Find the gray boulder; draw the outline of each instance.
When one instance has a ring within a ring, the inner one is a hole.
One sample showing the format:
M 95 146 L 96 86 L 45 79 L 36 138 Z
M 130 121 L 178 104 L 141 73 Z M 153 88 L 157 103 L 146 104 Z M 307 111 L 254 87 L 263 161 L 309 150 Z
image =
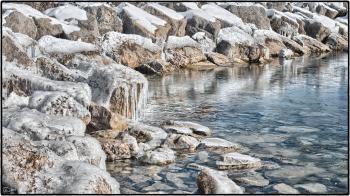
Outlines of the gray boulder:
M 142 162 L 153 165 L 163 165 L 175 162 L 175 152 L 168 148 L 164 147 L 162 148 L 158 148 L 154 150 L 145 152 L 145 153 L 140 159 Z
M 26 16 L 20 12 L 16 11 L 12 11 L 12 12 L 4 18 L 5 22 L 3 25 L 10 28 L 13 32 L 20 33 L 27 35 L 32 38 L 35 39 L 37 35 L 37 28 L 32 18 Z

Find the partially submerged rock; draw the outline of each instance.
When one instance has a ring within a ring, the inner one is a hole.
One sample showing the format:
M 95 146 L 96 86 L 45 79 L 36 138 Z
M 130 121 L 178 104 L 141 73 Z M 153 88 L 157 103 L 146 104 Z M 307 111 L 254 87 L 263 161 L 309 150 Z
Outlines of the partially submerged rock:
M 201 140 L 200 145 L 197 147 L 212 151 L 236 151 L 240 149 L 240 147 L 238 144 L 230 142 L 226 140 L 219 138 L 208 138 Z
M 222 54 L 214 52 L 209 52 L 211 53 L 206 53 L 206 56 L 209 61 L 219 66 L 232 66 L 233 64 L 233 62 L 226 56 Z
M 148 142 L 152 140 L 163 140 L 167 137 L 167 133 L 162 129 L 158 127 L 150 126 L 145 124 L 134 122 L 130 122 L 132 123 L 129 123 L 128 133 L 136 138 L 138 142 L 144 142 L 142 143 Z
M 284 194 L 299 194 L 299 191 L 284 183 L 280 183 L 273 186 L 274 191 L 275 190 L 279 192 L 277 193 Z
M 196 147 L 199 145 L 199 141 L 195 138 L 190 136 L 178 134 L 171 134 L 165 141 L 163 145 L 169 147 L 169 148 L 177 150 L 190 151 L 190 152 L 195 151 Z
M 209 128 L 205 126 L 201 125 L 197 123 L 186 121 L 174 121 L 168 120 L 170 121 L 165 121 L 163 127 L 165 127 L 166 130 L 172 129 L 173 130 L 177 133 L 188 134 L 194 136 L 210 136 L 212 132 L 213 131 Z
M 308 192 L 309 193 L 315 194 L 316 193 L 326 193 L 327 191 L 327 187 L 325 185 L 318 183 L 308 183 L 304 184 L 299 184 L 295 185 L 296 188 L 300 188 Z
M 243 194 L 243 192 L 242 188 L 238 186 L 235 182 L 228 178 L 226 174 L 221 173 L 221 172 L 210 169 L 203 169 L 199 174 L 197 179 L 198 193 L 201 194 Z
M 172 150 L 168 148 L 162 147 L 164 148 L 158 148 L 154 150 L 145 152 L 145 153 L 141 158 L 140 160 L 145 163 L 155 165 L 163 165 L 175 162 L 175 152 Z
M 234 152 L 235 153 L 230 153 L 222 155 L 221 157 L 222 161 L 217 161 L 216 164 L 219 170 L 220 169 L 222 170 L 227 169 L 244 169 L 257 168 L 261 167 L 261 163 L 260 159 Z

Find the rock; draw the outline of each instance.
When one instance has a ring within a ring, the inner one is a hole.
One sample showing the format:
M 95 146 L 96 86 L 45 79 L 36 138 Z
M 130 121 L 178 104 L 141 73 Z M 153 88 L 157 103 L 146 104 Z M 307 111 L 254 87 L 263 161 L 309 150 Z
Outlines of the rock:
M 60 116 L 47 115 L 36 110 L 32 110 L 27 108 L 20 109 L 12 108 L 10 109 L 3 109 L 3 119 L 2 126 L 17 132 L 28 136 L 32 140 L 37 140 L 61 138 L 65 136 L 75 135 L 76 136 L 83 136 L 85 132 L 85 124 L 81 120 L 76 118 L 63 116 L 59 117 Z
M 197 33 L 200 32 L 205 32 L 206 36 L 208 36 L 210 39 L 215 40 L 218 34 L 221 27 L 220 22 L 213 17 L 209 15 L 204 11 L 199 9 L 193 9 L 186 11 L 184 14 L 187 20 L 186 31 L 186 35 L 192 36 Z
M 100 143 L 104 152 L 105 152 L 107 157 L 107 161 L 114 161 L 122 159 L 128 159 L 132 157 L 132 153 L 130 149 L 129 144 L 119 139 L 107 138 L 103 138 L 97 137 L 97 139 Z
M 187 128 L 191 130 L 191 132 L 190 134 L 194 136 L 210 136 L 212 132 L 213 131 L 209 128 L 204 126 L 197 123 L 186 121 L 174 121 L 168 120 L 170 121 L 166 121 L 162 124 L 169 126 L 169 125 L 174 127 L 180 127 Z M 189 131 L 185 131 L 188 133 L 189 133 Z
M 241 187 L 240 187 L 234 182 L 230 179 L 224 174 L 214 170 L 210 169 L 203 169 L 199 174 L 197 179 L 198 193 L 201 194 L 243 194 L 243 191 Z
M 226 140 L 219 138 L 206 138 L 201 141 L 199 146 L 197 147 L 201 149 L 202 148 L 207 150 L 216 151 L 236 151 L 240 149 L 240 147 L 238 144 L 230 142 Z
M 310 53 L 309 49 L 303 47 L 304 44 L 302 40 L 301 40 L 296 37 L 294 37 L 291 39 L 288 38 L 283 36 L 280 36 L 282 43 L 289 49 L 295 54 L 293 55 L 301 56 L 305 54 L 306 54 Z
M 273 31 L 269 30 L 255 30 L 254 33 L 253 37 L 254 37 L 256 43 L 261 45 L 267 48 L 268 50 L 268 56 L 273 57 L 277 57 L 281 54 L 280 53 L 281 50 L 286 48 L 286 47 L 283 43 L 281 36 Z M 261 58 L 261 53 L 259 58 Z M 265 59 L 266 59 L 266 57 L 262 57 Z M 262 55 L 265 56 L 265 55 L 266 54 Z
M 77 102 L 74 98 L 63 92 L 53 91 L 49 92 L 39 91 L 35 91 L 32 95 L 29 100 L 29 108 L 36 109 L 41 112 L 46 114 L 62 116 L 66 116 L 75 117 L 81 119 L 86 125 L 91 121 L 91 116 L 88 110 L 81 104 Z
M 161 75 L 168 72 L 173 70 L 170 63 L 168 63 L 162 60 L 156 60 L 145 63 L 135 68 L 135 69 L 143 74 L 148 75 Z
M 284 194 L 299 194 L 299 191 L 286 184 L 282 183 L 278 184 L 277 184 L 273 186 L 273 189 L 277 191 L 279 192 L 277 193 Z
M 205 54 L 208 60 L 213 63 L 219 66 L 232 66 L 233 64 L 233 62 L 228 58 L 224 55 L 219 53 L 214 52 L 210 52 Z
M 94 132 L 92 131 L 111 129 L 115 131 L 121 132 L 127 129 L 128 128 L 128 124 L 125 118 L 118 114 L 112 112 L 108 109 L 102 106 L 94 104 L 89 105 L 89 111 L 91 115 L 91 121 L 88 125 L 87 128 L 88 132 Z
M 206 60 L 206 58 L 201 49 L 201 48 L 197 42 L 196 42 L 188 36 L 182 37 L 169 36 L 165 48 L 165 57 L 167 61 L 176 66 L 180 67 Z
M 222 155 L 221 157 L 222 161 L 217 161 L 216 164 L 219 170 L 220 169 L 242 169 L 259 168 L 262 166 L 261 163 L 260 159 L 234 152 L 235 153 L 230 153 Z
M 177 189 L 187 190 L 189 189 L 188 185 L 186 185 L 182 179 L 186 179 L 190 178 L 190 173 L 171 173 L 169 172 L 165 174 L 167 181 L 168 181 L 173 184 L 177 187 Z
M 303 41 L 304 48 L 305 48 L 311 52 L 311 53 L 316 54 L 326 53 L 331 51 L 329 47 L 321 42 L 308 36 L 302 35 L 298 35 L 297 38 Z
M 323 3 L 318 3 L 318 5 L 316 7 L 316 12 L 319 14 L 324 15 L 328 17 L 333 19 L 338 15 L 338 11 L 330 7 Z
M 44 12 L 46 10 L 50 8 L 53 8 L 59 5 L 61 3 L 57 2 L 48 2 L 44 3 L 38 2 L 23 2 L 23 3 L 28 5 L 35 9 L 41 11 L 39 12 Z
M 94 165 L 104 170 L 106 169 L 106 165 L 105 163 L 106 159 L 106 155 L 103 151 L 99 142 L 95 138 L 88 136 L 69 136 L 68 138 L 67 136 L 67 141 L 71 142 L 75 146 L 77 150 L 78 160 L 86 162 L 92 165 Z
M 343 37 L 338 34 L 334 33 L 332 33 L 326 38 L 326 42 L 325 42 L 330 48 L 330 49 L 339 51 L 346 50 L 344 51 L 348 50 L 348 41 L 343 38 Z
M 157 165 L 163 165 L 175 162 L 175 152 L 168 148 L 164 148 L 164 147 L 162 148 L 157 148 L 156 150 L 150 151 L 145 152 L 144 156 L 141 157 L 141 161 L 148 164 Z
M 203 71 L 207 70 L 211 70 L 217 67 L 218 66 L 208 61 L 200 61 L 202 62 L 198 62 L 191 64 L 189 64 L 184 67 L 185 68 L 193 70 Z
M 5 17 L 5 22 L 3 25 L 10 28 L 13 32 L 20 33 L 27 35 L 32 38 L 35 39 L 37 35 L 37 28 L 35 24 L 33 19 L 24 15 L 20 12 L 16 11 L 12 11 L 10 14 Z
M 293 18 L 283 12 L 281 12 L 271 9 L 273 10 L 268 10 L 268 15 L 271 21 L 270 20 L 271 27 L 274 31 L 283 36 L 290 38 L 294 36 L 298 33 L 299 25 L 299 24 L 296 19 Z
M 330 29 L 325 26 L 320 22 L 315 20 L 305 20 L 305 24 L 304 28 L 307 35 L 313 38 L 314 38 L 319 41 L 322 42 L 331 34 L 331 29 Z
M 52 151 L 38 142 L 34 143 L 23 136 L 9 129 L 3 128 L 3 134 L 4 144 L 3 159 L 3 173 L 2 173 L 4 182 L 15 188 L 19 194 L 39 194 L 61 193 L 64 194 L 119 194 L 119 184 L 105 171 L 95 166 L 79 161 L 68 161 L 58 156 Z
M 329 2 L 328 5 L 330 8 L 335 9 L 338 13 L 336 17 L 342 17 L 347 15 L 348 11 L 347 7 L 346 9 L 346 4 L 342 4 L 339 2 L 340 3 L 334 2 Z
M 151 39 L 145 38 L 141 36 L 137 35 L 131 35 L 123 34 L 116 32 L 110 32 L 105 34 L 102 38 L 102 47 L 104 52 L 110 57 L 117 62 L 130 67 L 133 68 L 137 67 L 141 65 L 161 58 L 161 48 L 155 44 L 152 43 Z
M 166 132 L 171 133 L 180 134 L 187 135 L 191 135 L 193 132 L 190 128 L 181 126 L 171 125 L 163 125 L 162 127 Z
M 189 152 L 195 151 L 196 147 L 199 145 L 199 141 L 195 138 L 190 136 L 178 134 L 171 134 L 165 141 L 163 145 L 176 150 L 180 150 L 191 151 Z
M 186 167 L 186 168 L 194 170 L 199 171 L 206 169 L 212 169 L 206 166 L 201 165 L 194 163 L 189 163 Z
M 55 37 L 59 37 L 64 34 L 64 32 L 62 26 L 59 24 L 52 24 L 50 19 L 46 18 L 34 18 L 34 21 L 37 27 L 37 34 L 36 39 L 40 39 L 42 37 L 46 35 L 50 35 Z
M 163 41 L 167 38 L 171 25 L 164 20 L 160 18 L 150 14 L 143 10 L 129 3 L 122 3 L 117 7 L 121 10 L 119 15 L 123 22 L 123 33 L 130 34 L 137 34 L 146 37 L 150 38 L 153 40 Z
M 318 183 L 308 183 L 304 184 L 299 184 L 295 185 L 296 188 L 300 188 L 308 192 L 309 193 L 326 193 L 327 191 L 327 187 L 325 185 Z
M 22 96 L 18 96 L 16 93 L 12 92 L 6 97 L 2 97 L 2 108 L 17 107 L 21 108 L 22 107 L 27 107 L 29 103 L 29 97 Z
M 265 179 L 260 173 L 249 173 L 247 176 L 235 178 L 236 181 L 242 183 L 243 183 L 250 186 L 265 187 L 268 185 L 269 185 L 269 180 Z
M 200 151 L 200 153 L 199 151 L 196 157 L 199 161 L 203 162 L 207 162 L 208 160 L 208 152 L 204 151 Z
M 130 151 L 132 156 L 134 156 L 138 155 L 139 151 L 140 151 L 136 138 L 128 134 L 123 134 L 122 137 L 122 141 L 128 144 Z
M 215 49 L 216 46 L 213 40 L 212 40 L 208 37 L 206 36 L 204 32 L 198 32 L 193 35 L 192 34 L 192 39 L 193 39 L 197 42 L 198 42 L 204 53 L 211 52 Z
M 294 55 L 293 51 L 289 49 L 282 49 L 280 52 L 279 57 L 282 58 L 289 59 L 293 57 Z
M 167 137 L 167 133 L 162 129 L 157 127 L 147 125 L 140 123 L 134 122 L 130 122 L 132 123 L 129 123 L 128 133 L 132 136 L 136 138 L 138 142 L 148 142 L 152 140 L 163 140 Z
M 173 10 L 161 5 L 157 3 L 147 3 L 143 9 L 147 11 L 147 12 L 164 20 L 171 26 L 168 36 L 170 35 L 179 36 L 185 36 L 185 29 L 187 22 L 183 15 L 180 14 Z
M 178 12 L 183 12 L 194 9 L 199 9 L 198 4 L 197 2 L 171 2 L 173 3 L 169 3 L 165 4 L 170 8 L 173 9 Z
M 285 8 L 287 4 L 287 2 L 267 2 L 266 5 L 268 9 L 274 9 L 279 11 L 283 11 Z
M 264 7 L 260 5 L 256 4 L 250 4 L 244 5 L 246 4 L 235 3 L 237 4 L 229 4 L 224 8 L 226 9 L 235 15 L 242 19 L 242 22 L 255 24 L 257 28 L 262 29 L 270 29 L 270 21 L 268 18 Z

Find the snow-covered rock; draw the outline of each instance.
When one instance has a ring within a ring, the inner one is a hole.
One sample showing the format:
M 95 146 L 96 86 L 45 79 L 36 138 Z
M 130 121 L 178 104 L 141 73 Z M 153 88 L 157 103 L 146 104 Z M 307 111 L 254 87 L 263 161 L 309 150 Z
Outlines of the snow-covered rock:
M 179 134 L 171 134 L 165 141 L 163 145 L 175 150 L 186 151 L 193 152 L 199 144 L 199 141 L 195 138 L 190 136 Z
M 201 47 L 203 52 L 206 53 L 211 52 L 215 49 L 216 45 L 214 41 L 208 37 L 206 36 L 205 32 L 198 32 L 193 35 L 192 34 L 192 39 L 193 39 L 198 42 Z
M 65 4 L 67 5 L 64 5 L 48 9 L 43 13 L 49 16 L 54 17 L 61 21 L 69 21 L 70 19 L 83 20 L 87 20 L 87 16 L 86 11 L 70 4 Z
M 259 168 L 261 167 L 261 163 L 260 159 L 252 157 L 248 155 L 244 155 L 236 152 L 231 153 L 225 154 L 221 156 L 221 161 L 216 161 L 216 165 L 220 170 L 229 169 L 242 169 Z
M 34 39 L 35 39 L 37 35 L 37 31 L 38 31 L 33 19 L 29 17 L 26 16 L 20 12 L 16 11 L 8 11 L 3 15 L 4 21 L 3 26 L 9 27 L 12 31 L 18 33 L 22 33 Z
M 336 33 L 331 33 L 327 38 L 325 44 L 329 46 L 331 50 L 336 50 L 340 51 L 343 50 L 347 51 L 348 49 L 348 41 L 340 35 Z
M 163 165 L 175 162 L 175 152 L 172 150 L 168 148 L 164 147 L 160 148 L 158 148 L 154 150 L 145 152 L 145 153 L 140 159 L 142 162 L 153 165 Z
M 311 53 L 316 54 L 326 53 L 331 51 L 329 47 L 321 42 L 311 37 L 304 35 L 298 35 L 297 38 L 303 41 L 303 47 L 310 51 Z
M 136 138 L 138 142 L 144 142 L 142 143 L 148 142 L 152 140 L 163 140 L 167 137 L 167 133 L 162 129 L 158 127 L 151 126 L 144 124 L 136 122 L 130 122 L 129 124 L 128 133 Z
M 292 50 L 288 49 L 281 49 L 280 52 L 279 56 L 280 58 L 289 59 L 294 56 L 294 54 Z
M 236 151 L 240 149 L 240 145 L 228 141 L 220 138 L 208 138 L 201 140 L 201 141 L 198 147 L 200 149 L 204 149 L 212 151 Z
M 290 38 L 298 33 L 299 25 L 298 21 L 295 19 L 289 16 L 283 12 L 279 12 L 279 11 L 273 9 L 269 9 L 267 12 L 268 17 L 270 18 L 271 28 L 276 32 L 279 34 L 287 37 Z

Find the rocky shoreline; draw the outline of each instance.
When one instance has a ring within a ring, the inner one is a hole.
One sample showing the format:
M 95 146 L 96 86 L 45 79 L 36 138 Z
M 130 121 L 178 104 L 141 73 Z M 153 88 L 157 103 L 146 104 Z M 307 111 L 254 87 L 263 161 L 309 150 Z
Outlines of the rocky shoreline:
M 217 153 L 218 157 L 214 165 L 210 167 L 193 163 L 186 166 L 198 171 L 196 185 L 198 190 L 187 193 L 210 194 L 242 194 L 245 190 L 235 182 L 249 182 L 259 186 L 266 186 L 266 178 L 239 178 L 232 180 L 226 172 L 232 170 L 253 170 L 267 166 L 257 157 L 253 157 L 244 153 L 244 146 L 220 138 L 210 137 L 214 130 L 194 122 L 168 120 L 154 127 L 137 121 L 147 103 L 148 81 L 144 75 L 163 75 L 178 69 L 207 70 L 222 66 L 240 66 L 252 63 L 265 64 L 276 58 L 288 59 L 305 55 L 318 55 L 336 51 L 348 51 L 348 5 L 341 3 L 301 3 L 272 2 L 262 3 L 196 3 L 192 2 L 164 3 L 91 3 L 30 2 L 26 3 L 3 3 L 2 10 L 2 142 L 2 177 L 8 193 L 114 194 L 126 193 L 116 180 L 106 171 L 106 162 L 131 159 L 143 164 L 164 166 L 174 162 L 178 157 L 199 151 L 201 159 L 206 159 L 211 151 Z M 278 193 L 295 194 L 299 191 L 283 183 L 273 186 Z M 297 187 L 313 193 L 314 189 L 323 190 L 322 184 L 302 184 Z

